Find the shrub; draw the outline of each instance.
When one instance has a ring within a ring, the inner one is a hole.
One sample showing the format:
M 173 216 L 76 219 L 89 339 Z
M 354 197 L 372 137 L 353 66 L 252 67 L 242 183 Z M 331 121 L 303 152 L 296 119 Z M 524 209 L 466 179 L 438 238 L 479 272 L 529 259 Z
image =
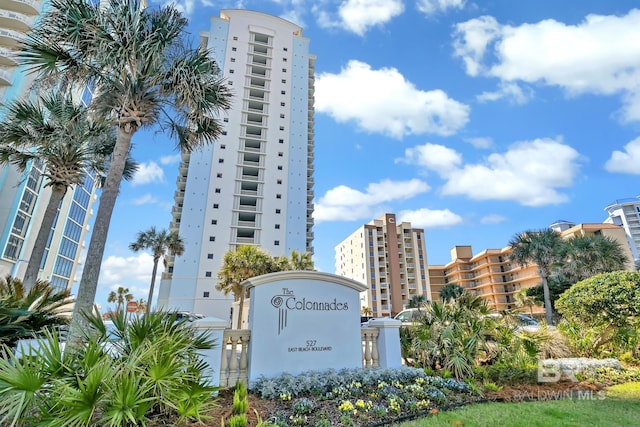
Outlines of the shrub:
M 116 426 L 141 425 L 157 414 L 170 419 L 201 418 L 203 412 L 213 404 L 211 397 L 216 388 L 209 385 L 202 372 L 209 367 L 199 357 L 199 350 L 211 348 L 214 344 L 207 335 L 197 333 L 184 321 L 178 321 L 162 312 L 156 312 L 125 322 L 123 313 L 113 319 L 118 339 L 112 342 L 107 335 L 105 325 L 100 317 L 88 317 L 89 328 L 80 342 L 67 345 L 63 353 L 56 333 L 50 333 L 37 349 L 19 360 L 11 355 L 8 360 L 0 359 L 0 425 L 7 423 L 13 426 L 40 425 L 60 426 L 73 425 L 107 425 Z M 55 399 L 50 398 L 55 390 Z

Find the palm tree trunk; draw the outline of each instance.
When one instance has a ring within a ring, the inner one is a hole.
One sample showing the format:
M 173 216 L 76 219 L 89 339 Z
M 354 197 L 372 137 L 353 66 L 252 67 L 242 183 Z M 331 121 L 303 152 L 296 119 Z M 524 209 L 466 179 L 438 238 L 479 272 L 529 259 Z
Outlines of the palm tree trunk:
M 242 292 L 241 292 L 239 304 L 238 316 L 237 327 L 238 329 L 242 329 L 242 325 L 243 313 L 244 303 L 245 299 L 246 289 L 243 288 Z
M 546 321 L 548 325 L 552 325 L 552 309 L 550 297 L 550 293 L 548 284 L 547 277 L 541 274 L 542 281 L 545 312 Z
M 150 288 L 148 296 L 147 305 L 147 311 L 151 311 L 151 303 L 153 296 L 156 277 L 159 258 L 160 257 L 154 257 L 154 262 L 151 281 Z
M 102 188 L 98 209 L 91 237 L 75 304 L 69 336 L 69 342 L 80 336 L 80 329 L 75 329 L 84 324 L 83 313 L 91 313 L 95 298 L 101 265 L 112 215 L 121 182 L 126 160 L 131 146 L 131 138 L 137 129 L 132 126 L 119 126 L 116 142 L 109 167 L 107 176 Z
M 63 198 L 67 190 L 66 186 L 53 186 L 51 195 L 49 200 L 31 253 L 23 281 L 25 293 L 27 293 L 32 289 L 36 282 L 47 243 L 49 235 L 54 224 L 58 207 L 60 202 Z

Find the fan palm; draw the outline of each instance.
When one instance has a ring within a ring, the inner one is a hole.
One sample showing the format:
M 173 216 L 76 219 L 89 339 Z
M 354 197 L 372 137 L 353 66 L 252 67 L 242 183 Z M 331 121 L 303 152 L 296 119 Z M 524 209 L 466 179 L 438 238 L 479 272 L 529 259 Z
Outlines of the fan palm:
M 551 301 L 548 281 L 552 274 L 554 269 L 562 262 L 564 243 L 559 233 L 551 229 L 545 229 L 536 231 L 526 231 L 515 235 L 511 240 L 509 244 L 512 251 L 509 258 L 521 266 L 524 266 L 530 263 L 535 263 L 538 268 L 538 272 L 542 283 L 546 320 L 548 324 L 552 324 L 552 315 L 553 311 Z
M 162 257 L 166 265 L 166 254 L 177 255 L 182 255 L 184 251 L 184 240 L 175 232 L 169 232 L 165 229 L 158 231 L 154 226 L 149 229 L 138 233 L 136 240 L 128 246 L 132 251 L 136 252 L 147 249 L 151 249 L 153 256 L 153 267 L 149 293 L 147 301 L 150 309 L 153 295 L 158 263 Z
M 5 344 L 12 347 L 17 340 L 41 335 L 44 331 L 53 326 L 67 324 L 70 316 L 72 299 L 69 290 L 58 290 L 45 281 L 38 281 L 27 291 L 20 280 L 7 275 L 4 279 L 0 279 L 0 344 Z
M 440 297 L 443 302 L 447 302 L 453 299 L 460 297 L 466 291 L 463 287 L 455 283 L 449 283 L 442 287 L 440 291 Z
M 567 260 L 564 271 L 572 279 L 572 283 L 586 279 L 600 273 L 611 272 L 625 269 L 625 264 L 627 260 L 622 247 L 617 241 L 609 237 L 600 235 L 576 236 L 567 241 L 566 254 Z
M 132 138 L 138 130 L 158 124 L 177 138 L 179 147 L 186 152 L 217 139 L 221 133 L 221 124 L 213 116 L 230 107 L 230 91 L 222 82 L 215 62 L 204 48 L 190 48 L 184 34 L 188 20 L 172 5 L 155 8 L 141 8 L 140 0 L 111 0 L 98 2 L 86 0 L 51 0 L 49 9 L 42 15 L 25 41 L 20 58 L 29 69 L 43 74 L 64 77 L 81 84 L 95 85 L 97 94 L 92 101 L 92 108 L 117 128 L 117 138 L 108 173 L 103 188 L 79 288 L 73 323 L 82 321 L 81 313 L 90 311 L 94 300 L 107 234 Z
M 125 301 L 128 302 L 133 300 L 133 294 L 130 293 L 128 288 L 118 287 L 117 291 L 111 291 L 108 296 L 107 302 L 113 302 L 117 303 L 116 311 L 119 313 L 122 309 Z
M 257 276 L 277 271 L 279 270 L 278 265 L 275 261 L 276 259 L 263 250 L 255 246 L 247 245 L 243 245 L 238 247 L 235 251 L 230 251 L 226 253 L 223 259 L 223 264 L 218 274 L 218 282 L 215 288 L 227 295 L 232 292 L 234 299 L 239 302 L 238 321 L 239 328 L 241 326 L 246 290 L 241 284 L 244 280 Z
M 34 286 L 50 232 L 55 220 L 58 207 L 69 188 L 82 183 L 87 173 L 102 173 L 107 156 L 113 149 L 115 142 L 115 134 L 108 125 L 90 120 L 88 111 L 68 97 L 58 94 L 44 95 L 35 102 L 29 101 L 16 101 L 8 106 L 6 115 L 0 125 L 0 164 L 12 164 L 22 171 L 27 170 L 33 161 L 38 159 L 43 163 L 44 169 L 43 175 L 47 180 L 46 186 L 51 187 L 51 194 L 41 222 L 23 281 L 26 293 Z

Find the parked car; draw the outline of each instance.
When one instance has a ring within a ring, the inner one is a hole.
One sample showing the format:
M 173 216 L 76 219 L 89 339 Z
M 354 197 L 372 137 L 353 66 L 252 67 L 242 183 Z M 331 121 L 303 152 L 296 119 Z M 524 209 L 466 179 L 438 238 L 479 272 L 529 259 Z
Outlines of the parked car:
M 528 316 L 521 314 L 508 314 L 510 320 L 514 322 L 517 330 L 521 331 L 530 332 L 538 332 L 542 329 L 538 322 L 534 319 Z M 498 318 L 504 316 L 504 314 L 498 313 L 492 313 L 487 316 Z
M 402 321 L 402 326 L 410 326 L 420 321 L 420 318 L 424 316 L 425 312 L 424 309 L 416 308 L 410 308 L 402 311 L 395 315 L 394 319 Z

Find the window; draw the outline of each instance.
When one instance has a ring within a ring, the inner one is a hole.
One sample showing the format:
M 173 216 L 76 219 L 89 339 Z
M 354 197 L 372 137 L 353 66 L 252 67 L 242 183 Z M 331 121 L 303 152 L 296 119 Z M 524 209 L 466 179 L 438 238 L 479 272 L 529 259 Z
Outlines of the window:
M 203 293 L 203 297 L 205 298 L 209 298 L 210 294 L 210 292 L 208 291 L 204 291 Z
M 284 131 L 285 130 L 284 126 L 280 126 L 279 129 L 280 131 Z
M 285 57 L 283 57 L 283 62 L 287 62 L 287 58 Z
M 281 241 L 278 240 L 274 241 L 274 245 L 277 246 L 281 245 L 280 244 L 280 242 Z
M 234 72 L 234 69 L 230 69 L 229 72 L 231 74 L 235 73 Z
M 221 173 L 217 173 L 217 178 L 222 178 L 223 174 Z
M 281 82 L 282 84 L 286 84 L 286 79 L 282 79 Z
M 277 184 L 282 184 L 282 179 L 278 179 L 277 182 Z
M 233 85 L 233 81 L 229 80 L 228 83 L 229 85 Z
M 230 58 L 230 62 L 235 62 L 235 58 Z
M 284 68 L 283 67 L 282 72 L 287 72 L 287 70 L 288 69 Z
M 210 242 L 214 242 L 215 240 L 215 236 L 209 236 L 209 240 Z
M 224 118 L 223 121 L 223 122 L 228 123 L 229 121 L 229 119 L 228 118 Z
M 276 214 L 280 214 L 281 213 L 281 209 L 276 209 L 275 212 Z
M 227 135 L 227 131 L 222 131 L 222 135 Z
M 211 220 L 211 224 L 214 225 L 218 224 L 217 223 L 217 221 L 218 220 L 215 219 Z
M 219 204 L 215 203 L 217 204 L 213 204 L 213 208 L 215 209 L 218 209 L 219 208 Z
M 221 193 L 221 189 L 220 188 L 216 188 L 215 191 L 215 193 Z
M 237 48 L 236 47 L 232 47 L 232 51 L 237 51 Z
M 277 168 L 279 170 L 283 170 L 283 166 L 282 165 L 278 165 Z
M 280 106 L 285 107 L 286 105 L 286 103 L 285 102 L 281 102 L 280 105 Z
M 213 259 L 213 253 L 208 253 L 207 255 L 207 259 Z
M 220 147 L 220 149 L 226 149 L 226 144 L 221 144 Z
M 284 51 L 288 51 L 288 48 L 286 47 L 283 48 Z
M 284 143 L 284 139 L 279 139 L 279 143 L 283 144 Z
M 281 157 L 283 157 L 283 152 L 278 152 L 278 156 Z
M 281 199 L 281 197 L 282 199 L 281 194 L 276 194 L 276 198 L 279 199 Z
M 286 93 L 286 91 L 282 90 L 281 93 L 283 95 L 287 94 Z
M 282 113 L 279 115 L 281 116 L 279 117 L 284 119 L 285 118 L 285 114 L 283 113 Z
M 237 41 L 238 39 L 237 35 L 236 37 L 235 35 L 233 38 L 234 41 Z
M 205 277 L 212 277 L 212 272 L 208 271 L 206 272 L 205 273 Z
M 217 161 L 220 163 L 224 163 L 224 159 L 222 158 L 221 158 Z
M 280 229 L 280 224 L 275 224 L 275 229 Z

